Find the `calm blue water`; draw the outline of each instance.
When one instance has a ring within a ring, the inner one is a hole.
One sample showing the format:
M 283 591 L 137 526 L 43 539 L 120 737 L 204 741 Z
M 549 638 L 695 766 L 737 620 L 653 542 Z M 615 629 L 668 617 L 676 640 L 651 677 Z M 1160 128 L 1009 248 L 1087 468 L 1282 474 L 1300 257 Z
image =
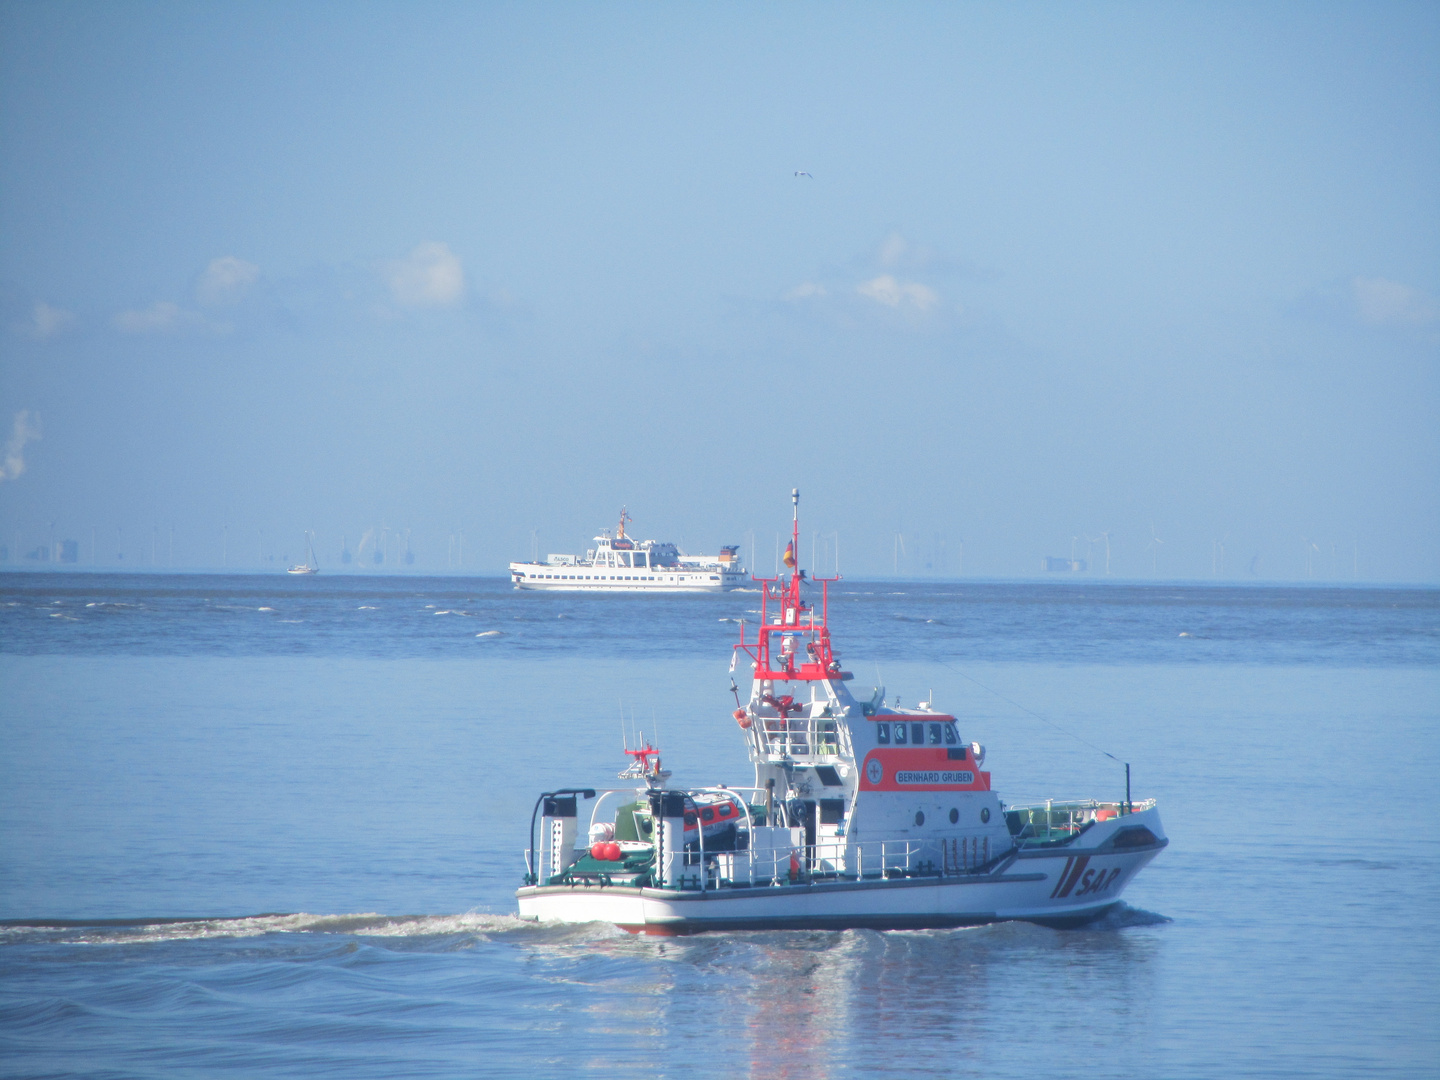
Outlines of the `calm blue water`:
M 1010 1077 L 1440 1077 L 1440 834 L 1430 827 L 1440 791 L 1440 591 L 1108 585 L 903 585 L 849 582 L 832 598 L 836 642 L 862 688 L 881 681 L 907 705 L 930 695 L 987 748 L 1002 798 L 1120 794 L 1124 772 L 1067 731 L 1132 763 L 1137 797 L 1157 796 L 1173 844 L 1129 888 L 1124 909 L 1091 929 L 1063 932 L 1016 924 L 946 932 L 759 933 L 642 940 L 599 926 L 542 931 L 511 917 L 534 792 L 556 784 L 606 784 L 620 766 L 621 723 L 656 734 L 678 783 L 748 780 L 744 751 L 729 716 L 728 646 L 758 596 L 616 598 L 514 594 L 503 580 L 6 574 L 0 584 L 0 920 L 0 1075 L 109 1077 L 688 1076 L 703 1071 L 768 1078 L 883 1075 Z

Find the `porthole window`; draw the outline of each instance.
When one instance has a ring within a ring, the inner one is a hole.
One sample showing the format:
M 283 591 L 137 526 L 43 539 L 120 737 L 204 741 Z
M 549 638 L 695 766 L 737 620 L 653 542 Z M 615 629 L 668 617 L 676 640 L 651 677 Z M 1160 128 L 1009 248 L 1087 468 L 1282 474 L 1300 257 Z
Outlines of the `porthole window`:
M 916 826 L 923 826 L 925 821 L 925 816 L 923 811 L 917 811 L 915 818 L 915 822 Z
M 951 824 L 957 824 L 959 819 L 959 812 L 957 808 L 952 808 L 949 813 L 949 819 Z
M 989 808 L 982 808 L 980 816 L 982 823 L 988 823 L 991 815 Z

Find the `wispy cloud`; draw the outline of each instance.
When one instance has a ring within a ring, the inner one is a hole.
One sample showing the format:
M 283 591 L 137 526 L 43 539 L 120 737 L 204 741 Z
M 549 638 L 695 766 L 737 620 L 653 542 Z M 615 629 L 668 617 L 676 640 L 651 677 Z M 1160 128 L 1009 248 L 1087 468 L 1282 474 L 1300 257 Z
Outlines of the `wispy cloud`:
M 38 340 L 48 339 L 62 333 L 75 318 L 72 312 L 47 304 L 43 301 L 37 301 L 34 305 L 29 322 L 25 326 L 25 330 L 28 335 Z
M 858 295 L 893 309 L 908 308 L 923 312 L 934 306 L 938 301 L 938 295 L 933 289 L 917 282 L 902 282 L 887 273 L 855 286 Z
M 892 231 L 856 259 L 848 272 L 841 270 L 831 277 L 803 281 L 781 294 L 781 300 L 797 306 L 803 305 L 818 314 L 824 312 L 835 318 L 890 318 L 887 312 L 903 317 L 902 324 L 913 330 L 935 325 L 935 317 L 944 314 L 954 316 L 961 311 L 958 305 L 946 306 L 935 287 L 919 279 L 940 262 L 933 250 L 914 245 L 898 232 Z
M 195 288 L 195 297 L 200 304 L 211 307 L 232 305 L 238 303 L 260 278 L 260 267 L 230 254 L 212 260 L 200 276 Z
M 974 277 L 975 269 L 963 266 L 932 248 L 914 243 L 897 231 L 892 231 L 883 238 L 875 252 L 875 261 L 881 269 L 894 271 L 923 272 L 960 272 Z
M 825 286 L 812 282 L 804 282 L 782 294 L 785 300 L 795 302 L 809 299 L 822 298 L 828 295 L 828 291 Z
M 386 276 L 394 301 L 404 307 L 442 307 L 454 305 L 462 299 L 465 291 L 465 278 L 461 260 L 444 242 L 429 242 L 417 246 L 407 258 L 389 263 Z
M 25 472 L 24 450 L 27 443 L 39 439 L 41 434 L 38 416 L 33 418 L 28 410 L 22 410 L 15 415 L 12 433 L 5 446 L 3 459 L 0 463 L 0 481 L 16 479 Z
M 1357 318 L 1368 325 L 1397 328 L 1415 328 L 1424 327 L 1440 322 L 1440 302 L 1418 289 L 1388 279 L 1355 277 L 1351 283 L 1351 292 Z
M 191 330 L 205 329 L 212 327 L 201 315 L 181 308 L 175 303 L 167 301 L 158 301 L 148 308 L 123 311 L 115 316 L 114 325 L 123 332 L 133 334 L 145 334 L 149 333 L 170 334 Z

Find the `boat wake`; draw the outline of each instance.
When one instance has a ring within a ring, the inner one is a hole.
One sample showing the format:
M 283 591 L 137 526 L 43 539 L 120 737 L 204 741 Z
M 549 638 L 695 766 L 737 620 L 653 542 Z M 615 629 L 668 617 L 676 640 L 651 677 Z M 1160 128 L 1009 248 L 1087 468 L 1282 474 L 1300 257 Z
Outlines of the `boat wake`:
M 1087 925 L 1084 929 L 1104 931 L 1167 924 L 1173 921 L 1170 917 L 1143 909 L 1134 907 L 1122 902 L 1100 918 Z
M 63 920 L 0 924 L 0 944 L 42 943 L 106 945 L 255 937 L 274 934 L 329 934 L 380 938 L 435 937 L 457 935 L 492 935 L 534 928 L 533 924 L 510 915 L 469 912 L 464 914 L 395 916 L 372 913 L 342 914 L 267 914 L 230 918 L 196 919 L 167 918 L 127 920 Z

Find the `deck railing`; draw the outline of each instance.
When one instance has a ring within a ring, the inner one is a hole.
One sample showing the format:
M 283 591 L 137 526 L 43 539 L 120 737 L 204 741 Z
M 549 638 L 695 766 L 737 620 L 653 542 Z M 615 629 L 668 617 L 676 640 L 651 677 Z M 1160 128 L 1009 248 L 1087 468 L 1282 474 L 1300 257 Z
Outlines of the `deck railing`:
M 747 887 L 808 883 L 818 880 L 872 880 L 923 873 L 945 873 L 947 867 L 938 843 L 910 840 L 851 843 L 840 842 L 709 853 L 703 858 L 704 874 L 701 870 L 702 858 L 697 851 L 688 852 L 678 888 L 703 890 L 726 886 Z
M 1040 803 L 1025 805 L 1006 805 L 1004 810 L 1010 832 L 1017 840 L 1041 843 L 1064 840 L 1076 835 L 1093 823 L 1151 808 L 1157 804 L 1153 799 L 1135 803 L 1107 802 L 1092 800 L 1051 800 Z
M 853 756 L 848 730 L 833 717 L 773 716 L 761 716 L 756 718 L 751 729 L 752 746 L 761 757 L 777 758 L 807 756 Z

